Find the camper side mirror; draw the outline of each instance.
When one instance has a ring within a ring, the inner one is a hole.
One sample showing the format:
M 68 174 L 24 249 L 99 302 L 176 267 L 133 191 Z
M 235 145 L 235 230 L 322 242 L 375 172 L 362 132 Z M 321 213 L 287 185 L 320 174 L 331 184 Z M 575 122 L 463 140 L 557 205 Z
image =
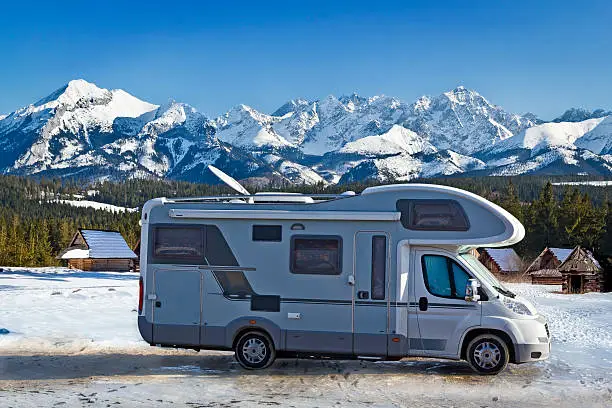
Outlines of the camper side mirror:
M 478 293 L 478 288 L 480 285 L 477 279 L 469 279 L 466 285 L 465 294 L 465 300 L 468 302 L 477 302 L 480 300 L 480 296 Z

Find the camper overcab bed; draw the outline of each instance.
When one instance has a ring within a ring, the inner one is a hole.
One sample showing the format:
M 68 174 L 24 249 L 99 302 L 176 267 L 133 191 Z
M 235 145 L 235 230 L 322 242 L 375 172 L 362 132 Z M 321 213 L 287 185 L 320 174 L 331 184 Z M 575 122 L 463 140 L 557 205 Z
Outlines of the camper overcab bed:
M 531 305 L 507 290 L 468 251 L 476 247 L 508 246 L 522 240 L 525 230 L 518 220 L 498 206 L 472 193 L 445 186 L 414 184 L 369 187 L 360 194 L 313 196 L 281 193 L 176 199 L 156 198 L 145 203 L 142 213 L 141 267 L 138 327 L 143 338 L 152 345 L 198 349 L 234 350 L 240 365 L 252 369 L 268 367 L 276 357 L 392 359 L 414 356 L 467 360 L 472 368 L 481 374 L 496 374 L 509 363 L 524 363 L 548 358 L 551 342 L 546 321 Z

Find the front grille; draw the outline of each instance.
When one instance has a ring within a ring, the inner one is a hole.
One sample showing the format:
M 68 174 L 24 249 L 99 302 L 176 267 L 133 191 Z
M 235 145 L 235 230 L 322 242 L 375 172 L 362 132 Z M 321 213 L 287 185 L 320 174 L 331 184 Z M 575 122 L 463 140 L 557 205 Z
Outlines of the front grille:
M 545 328 L 547 335 L 547 337 L 550 338 L 550 334 L 548 325 L 546 322 L 545 327 Z

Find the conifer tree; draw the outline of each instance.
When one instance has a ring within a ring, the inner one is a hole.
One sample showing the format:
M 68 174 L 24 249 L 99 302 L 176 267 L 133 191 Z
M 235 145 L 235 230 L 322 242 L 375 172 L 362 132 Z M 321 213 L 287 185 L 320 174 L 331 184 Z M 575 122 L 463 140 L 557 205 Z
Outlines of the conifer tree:
M 521 202 L 516 192 L 516 189 L 510 178 L 501 202 L 502 207 L 504 208 L 513 215 L 521 222 L 524 220 L 523 215 L 523 211 L 522 207 Z
M 553 188 L 551 183 L 549 180 L 541 191 L 538 199 L 532 204 L 533 210 L 533 231 L 534 237 L 541 242 L 543 246 L 554 246 L 558 241 L 556 235 L 556 231 L 558 224 L 558 204 L 553 193 Z

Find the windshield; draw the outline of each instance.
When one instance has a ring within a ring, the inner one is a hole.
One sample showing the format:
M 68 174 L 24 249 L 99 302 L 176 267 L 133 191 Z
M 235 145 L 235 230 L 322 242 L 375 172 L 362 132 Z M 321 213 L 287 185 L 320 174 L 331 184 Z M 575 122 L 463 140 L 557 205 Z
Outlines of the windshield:
M 515 297 L 515 294 L 508 289 L 473 255 L 468 253 L 464 253 L 459 256 L 470 265 L 470 269 L 481 279 L 486 282 L 496 290 L 501 293 L 507 296 L 511 297 Z

